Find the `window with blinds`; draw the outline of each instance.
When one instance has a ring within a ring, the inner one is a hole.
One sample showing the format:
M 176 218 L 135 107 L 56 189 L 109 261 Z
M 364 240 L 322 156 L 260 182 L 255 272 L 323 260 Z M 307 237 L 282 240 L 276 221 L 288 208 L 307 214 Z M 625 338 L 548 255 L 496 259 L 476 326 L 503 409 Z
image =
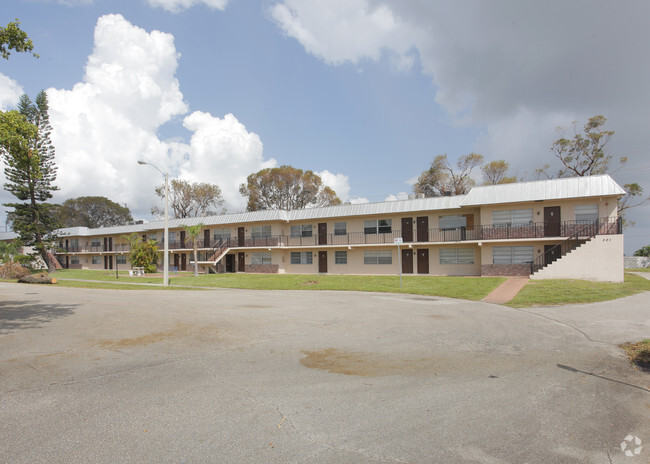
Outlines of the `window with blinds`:
M 290 259 L 291 264 L 312 264 L 313 261 L 312 252 L 291 252 Z
M 312 225 L 292 225 L 290 228 L 290 235 L 292 238 L 305 237 L 312 237 Z
M 587 205 L 581 205 L 575 206 L 574 210 L 575 218 L 576 222 L 583 223 L 591 223 L 595 222 L 598 218 L 598 204 L 589 204 Z
M 474 264 L 474 250 L 471 248 L 445 248 L 440 250 L 440 264 Z
M 439 229 L 459 229 L 462 227 L 466 227 L 466 217 L 459 215 L 448 215 L 444 216 L 439 216 Z
M 501 210 L 496 210 L 492 212 L 492 221 L 493 225 L 502 226 L 525 225 L 533 224 L 533 208 L 529 209 Z
M 391 250 L 364 250 L 364 264 L 392 264 L 392 254 Z
M 252 252 L 251 255 L 251 264 L 254 265 L 262 265 L 271 264 L 271 252 Z
M 534 255 L 533 246 L 515 246 L 511 247 L 493 247 L 493 264 L 524 264 L 533 262 Z

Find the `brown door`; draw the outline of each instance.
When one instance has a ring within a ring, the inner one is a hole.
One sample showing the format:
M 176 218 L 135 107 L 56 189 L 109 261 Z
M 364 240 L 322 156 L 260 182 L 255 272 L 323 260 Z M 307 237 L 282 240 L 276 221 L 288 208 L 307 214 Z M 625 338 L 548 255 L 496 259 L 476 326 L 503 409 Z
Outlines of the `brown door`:
M 211 246 L 210 243 L 210 231 L 209 229 L 205 229 L 204 232 L 204 242 L 203 246 L 204 248 L 208 248 Z
M 402 274 L 413 274 L 413 249 L 402 249 Z
M 240 252 L 239 251 L 237 261 L 238 259 L 238 272 L 245 272 L 245 254 L 244 252 Z
M 544 245 L 544 265 L 546 266 L 556 261 L 559 257 L 560 248 L 555 245 Z
M 180 248 L 185 248 L 185 243 L 186 233 L 185 231 L 181 231 L 180 234 Z
M 417 252 L 417 266 L 418 274 L 429 274 L 429 249 L 418 249 Z
M 70 262 L 70 258 L 71 257 L 67 256 L 65 258 L 65 268 L 68 269 L 69 269 Z
M 326 273 L 328 272 L 327 267 L 327 251 L 319 251 L 318 256 L 318 272 L 321 273 Z
M 239 227 L 238 230 L 238 246 L 242 247 L 245 246 L 245 228 L 243 227 Z
M 69 251 L 69 242 L 66 238 L 65 243 L 65 250 L 68 251 Z
M 403 242 L 413 242 L 413 219 L 409 217 L 410 218 L 402 218 L 401 223 L 402 227 L 402 236 Z
M 108 238 L 105 237 L 104 240 L 104 246 L 103 251 L 108 251 Z
M 104 269 L 108 269 L 108 256 L 104 256 Z
M 234 273 L 235 271 L 235 255 L 233 254 L 229 254 L 224 258 L 226 258 L 225 271 Z
M 327 245 L 327 224 L 325 223 L 319 223 L 318 226 L 318 244 L 321 245 Z M 323 271 L 321 272 L 327 272 L 327 270 Z
M 179 268 L 179 254 L 175 253 L 177 254 L 174 254 L 174 266 L 176 269 L 177 271 Z
M 424 242 L 428 241 L 428 217 L 417 217 L 417 242 Z
M 549 237 L 556 237 L 561 235 L 560 212 L 560 206 L 556 206 L 552 207 L 544 207 L 544 236 Z
M 108 256 L 108 265 L 109 265 L 108 269 L 112 270 L 113 268 L 113 263 L 112 256 Z
M 112 251 L 112 237 L 109 237 L 108 240 L 108 251 Z M 111 260 L 112 262 L 112 257 Z M 112 267 L 111 268 L 112 270 Z
M 181 256 L 181 270 L 184 271 L 186 270 L 187 264 L 187 256 L 184 252 Z

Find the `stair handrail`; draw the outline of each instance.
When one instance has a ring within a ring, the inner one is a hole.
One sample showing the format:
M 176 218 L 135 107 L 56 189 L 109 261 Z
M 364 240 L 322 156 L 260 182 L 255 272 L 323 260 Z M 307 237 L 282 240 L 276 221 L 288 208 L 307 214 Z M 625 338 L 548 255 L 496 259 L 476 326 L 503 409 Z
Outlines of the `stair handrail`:
M 588 240 L 596 236 L 600 226 L 600 219 L 598 218 L 591 223 L 589 223 L 565 240 L 546 251 L 531 262 L 531 274 L 533 274 L 545 266 L 547 256 L 552 256 L 559 247 L 560 251 L 560 255 L 555 259 L 559 259 L 575 249 L 579 246 L 580 236 L 585 237 L 584 231 L 591 229 L 591 233 L 587 237 Z M 620 218 L 617 218 L 617 223 L 620 223 Z M 621 227 L 617 226 L 617 232 Z
M 225 249 L 229 247 L 229 240 L 224 239 L 220 237 L 211 248 L 211 250 L 210 254 L 207 254 L 206 257 L 208 256 L 212 257 L 217 258 L 222 254 Z

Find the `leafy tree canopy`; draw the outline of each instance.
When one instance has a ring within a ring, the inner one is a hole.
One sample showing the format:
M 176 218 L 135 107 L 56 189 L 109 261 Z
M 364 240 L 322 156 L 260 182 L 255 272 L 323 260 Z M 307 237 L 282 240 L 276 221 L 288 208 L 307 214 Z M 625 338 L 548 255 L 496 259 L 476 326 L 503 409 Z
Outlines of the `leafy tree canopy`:
M 106 227 L 123 225 L 133 220 L 130 210 L 126 206 L 122 206 L 114 202 L 107 198 L 99 196 L 86 196 L 84 197 L 72 198 L 67 200 L 55 209 L 55 213 L 59 222 L 61 227 L 74 227 L 79 226 L 91 228 Z
M 254 211 L 264 209 L 282 209 L 287 210 L 336 205 L 341 203 L 334 190 L 327 186 L 323 185 L 321 177 L 312 171 L 306 171 L 286 165 L 278 167 L 264 169 L 248 176 L 246 184 L 241 184 L 239 189 L 241 194 L 248 199 L 247 210 Z
M 603 115 L 597 115 L 590 118 L 583 128 L 583 133 L 579 133 L 576 128 L 577 122 L 573 123 L 573 137 L 569 138 L 563 137 L 555 141 L 550 148 L 562 165 L 555 176 L 548 172 L 552 165 L 546 164 L 541 168 L 536 170 L 537 177 L 543 176 L 547 178 L 596 175 L 616 172 L 610 169 L 610 164 L 614 158 L 608 151 L 608 145 L 615 132 L 604 128 L 608 120 Z M 649 199 L 643 197 L 643 189 L 639 183 L 628 183 L 623 186 L 625 193 L 618 203 L 618 215 L 623 217 L 626 210 L 640 205 Z M 627 157 L 621 157 L 617 159 L 621 167 L 628 161 Z M 557 129 L 561 131 L 565 129 L 561 128 Z
M 9 59 L 11 49 L 17 52 L 32 52 L 33 48 L 33 41 L 28 37 L 27 33 L 20 29 L 20 21 L 17 19 L 13 22 L 8 23 L 6 27 L 0 27 L 0 55 L 5 59 Z M 32 53 L 34 57 L 38 58 L 38 54 Z
M 517 180 L 516 176 L 507 176 L 510 164 L 504 160 L 497 160 L 486 164 L 481 167 L 481 171 L 483 172 L 484 181 L 484 185 L 491 185 L 513 183 Z
M 423 194 L 427 197 L 432 197 L 441 196 L 449 193 L 453 195 L 465 194 L 475 185 L 475 181 L 470 176 L 473 169 L 482 164 L 484 159 L 483 155 L 475 153 L 471 153 L 460 157 L 454 166 L 449 161 L 446 154 L 436 156 L 433 161 L 429 169 L 423 172 L 418 179 L 413 188 L 414 193 L 419 194 Z
M 634 252 L 634 256 L 649 257 L 650 257 L 650 245 L 648 245 L 639 249 Z
M 155 273 L 157 269 L 158 256 L 159 252 L 157 246 L 157 242 L 154 240 L 144 240 L 138 233 L 135 233 L 125 236 L 129 245 L 129 260 L 133 268 L 134 267 L 140 267 L 144 268 L 145 273 Z
M 185 218 L 198 217 L 206 215 L 222 214 L 226 211 L 223 207 L 224 201 L 220 188 L 216 184 L 204 183 L 191 183 L 187 181 L 179 179 L 172 179 L 170 182 L 169 195 L 169 204 L 174 218 Z M 165 186 L 164 184 L 155 188 L 155 192 L 164 202 L 165 196 Z M 155 206 L 151 208 L 152 214 L 159 216 L 164 216 L 164 207 L 159 207 Z

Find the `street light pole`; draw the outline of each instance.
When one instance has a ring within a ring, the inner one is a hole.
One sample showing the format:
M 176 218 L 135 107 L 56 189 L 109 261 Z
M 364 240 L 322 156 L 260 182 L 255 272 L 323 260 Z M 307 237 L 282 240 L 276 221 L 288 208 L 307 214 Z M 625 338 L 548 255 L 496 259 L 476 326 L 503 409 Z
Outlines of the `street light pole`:
M 159 169 L 158 167 L 150 163 L 145 162 L 141 160 L 138 160 L 138 164 L 143 165 L 149 165 L 153 167 L 157 170 L 164 176 L 165 180 L 165 206 L 164 229 L 164 255 L 163 286 L 169 286 L 169 256 L 168 239 L 169 235 L 168 220 L 168 198 L 169 194 L 168 179 L 168 174 Z

